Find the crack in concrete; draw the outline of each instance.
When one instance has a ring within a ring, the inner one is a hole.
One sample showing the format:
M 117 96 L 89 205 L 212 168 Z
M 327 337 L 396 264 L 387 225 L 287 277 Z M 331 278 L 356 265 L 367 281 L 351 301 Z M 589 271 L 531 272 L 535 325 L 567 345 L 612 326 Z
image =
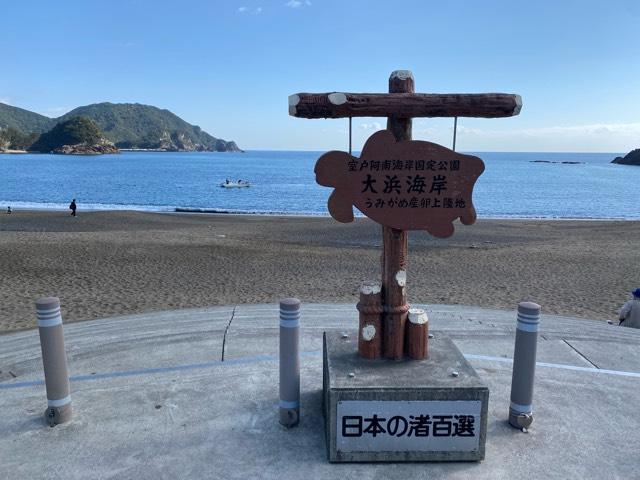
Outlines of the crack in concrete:
M 590 364 L 597 369 L 600 369 L 600 367 L 589 359 L 576 348 L 572 345 L 565 339 L 563 339 L 564 343 L 565 343 L 571 348 L 580 356 Z
M 234 306 L 231 315 L 230 319 L 225 329 L 223 337 L 222 350 L 221 361 L 224 362 L 226 340 L 229 329 L 234 318 L 236 309 L 237 306 Z

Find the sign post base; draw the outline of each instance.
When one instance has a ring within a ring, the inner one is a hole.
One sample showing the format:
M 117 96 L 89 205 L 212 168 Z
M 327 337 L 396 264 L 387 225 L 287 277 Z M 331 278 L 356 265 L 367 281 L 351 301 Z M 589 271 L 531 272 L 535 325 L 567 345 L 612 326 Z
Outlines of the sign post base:
M 357 333 L 347 337 L 325 332 L 323 352 L 323 401 L 328 457 L 330 462 L 477 461 L 484 460 L 489 390 L 450 339 L 444 336 L 437 336 L 430 340 L 429 359 L 397 361 L 387 359 L 369 360 L 360 358 L 357 353 Z

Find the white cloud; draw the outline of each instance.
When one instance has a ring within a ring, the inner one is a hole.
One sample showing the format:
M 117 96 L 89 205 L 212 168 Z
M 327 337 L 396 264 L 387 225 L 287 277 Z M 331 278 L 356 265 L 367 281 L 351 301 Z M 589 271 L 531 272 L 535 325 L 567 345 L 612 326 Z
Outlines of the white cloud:
M 285 5 L 286 7 L 293 8 L 299 8 L 303 6 L 311 6 L 311 1 L 307 0 L 304 1 L 300 0 L 289 0 Z
M 263 9 L 262 7 L 257 7 L 253 9 L 251 9 L 245 6 L 242 6 L 237 9 L 237 13 L 244 14 L 258 15 L 258 14 L 262 13 Z
M 459 149 L 465 150 L 506 151 L 557 151 L 578 152 L 582 151 L 601 152 L 625 152 L 637 147 L 640 142 L 640 123 L 595 123 L 593 124 L 533 127 L 508 129 L 486 129 L 473 126 L 469 127 L 458 125 L 458 141 Z M 447 135 L 442 132 L 438 139 L 446 140 Z M 449 137 L 453 129 L 449 129 Z
M 382 130 L 384 127 L 378 122 L 372 122 L 370 123 L 361 123 L 359 126 L 360 129 L 367 131 L 375 131 Z
M 625 135 L 640 135 L 640 123 L 629 123 L 627 124 L 594 124 L 570 126 L 563 127 L 559 126 L 548 127 L 527 129 L 522 130 L 523 135 L 537 136 L 540 135 L 563 135 L 567 134 L 574 135 L 603 135 L 608 136 Z
M 413 131 L 414 134 L 419 135 L 431 136 L 437 133 L 438 130 L 435 128 L 426 127 L 424 128 L 414 128 Z
M 10 98 L 6 97 L 0 97 L 0 103 L 2 103 L 8 105 L 12 105 L 11 100 Z
M 456 146 L 459 151 L 488 151 L 573 152 L 626 152 L 640 145 L 640 123 L 602 123 L 524 127 L 501 125 L 496 128 L 482 120 L 468 119 L 459 119 Z M 414 123 L 413 138 L 417 140 L 425 140 L 451 147 L 453 136 L 453 127 L 447 119 L 434 119 L 429 126 L 419 120 Z
M 460 147 L 466 149 L 481 149 L 491 151 L 496 149 L 518 151 L 625 151 L 631 148 L 637 148 L 640 143 L 640 123 L 604 123 L 577 125 L 500 129 L 482 128 L 474 125 L 468 126 L 458 123 L 457 132 L 457 142 Z M 426 140 L 445 145 L 451 144 L 453 136 L 453 126 L 443 125 L 428 125 L 424 122 L 415 122 L 413 131 L 414 140 Z M 374 121 L 369 123 L 359 123 L 357 129 L 367 135 L 386 128 L 379 122 Z
M 483 131 L 482 129 L 466 127 L 462 125 L 458 125 L 457 128 L 457 135 L 476 135 L 491 134 L 490 131 Z M 453 131 L 453 127 L 451 127 L 450 130 Z
M 493 130 L 474 128 L 470 128 L 459 125 L 457 130 L 459 135 L 467 135 L 493 137 L 499 136 L 520 137 L 554 137 L 569 136 L 573 137 L 588 136 L 640 136 L 640 123 L 630 123 L 626 124 L 594 124 L 567 126 L 561 126 L 539 127 L 509 130 Z

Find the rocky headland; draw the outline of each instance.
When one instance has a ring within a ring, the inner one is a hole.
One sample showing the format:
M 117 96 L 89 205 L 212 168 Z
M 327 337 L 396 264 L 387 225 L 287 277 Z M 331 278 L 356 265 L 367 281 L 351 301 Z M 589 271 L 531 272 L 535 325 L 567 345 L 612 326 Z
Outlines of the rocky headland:
M 640 149 L 633 150 L 623 157 L 617 157 L 610 163 L 626 165 L 631 165 L 640 166 Z
M 79 155 L 98 155 L 108 153 L 119 153 L 118 148 L 104 136 L 96 122 L 86 117 L 78 116 L 57 124 L 53 129 L 41 135 L 35 143 L 30 148 L 31 151 L 47 153 Z
M 93 144 L 82 143 L 71 145 L 62 145 L 61 147 L 53 149 L 52 153 L 58 154 L 77 155 L 89 155 L 112 154 L 116 154 L 120 152 L 118 148 L 112 143 L 106 140 L 99 143 Z
M 196 125 L 190 124 L 168 110 L 141 104 L 115 104 L 106 102 L 79 107 L 58 118 L 51 118 L 26 110 L 0 103 L 0 151 L 15 150 L 28 150 L 34 152 L 48 152 L 60 149 L 65 145 L 72 146 L 83 142 L 65 141 L 61 144 L 57 138 L 53 149 L 49 140 L 41 137 L 49 136 L 57 126 L 78 117 L 82 117 L 92 121 L 102 136 L 120 150 L 171 152 L 191 151 L 242 152 L 235 142 L 214 137 Z

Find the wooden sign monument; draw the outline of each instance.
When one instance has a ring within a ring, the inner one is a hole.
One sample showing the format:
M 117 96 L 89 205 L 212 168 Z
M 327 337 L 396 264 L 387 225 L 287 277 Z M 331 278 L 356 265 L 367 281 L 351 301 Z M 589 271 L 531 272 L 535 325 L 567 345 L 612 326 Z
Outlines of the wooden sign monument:
M 388 117 L 387 129 L 373 134 L 366 142 L 359 158 L 342 151 L 331 151 L 321 156 L 315 167 L 316 179 L 319 184 L 335 188 L 327 204 L 332 217 L 341 222 L 353 222 L 353 206 L 383 227 L 382 279 L 380 292 L 373 284 L 361 291 L 361 301 L 358 305 L 361 315 L 359 354 L 366 358 L 386 357 L 401 361 L 409 350 L 411 358 L 424 359 L 428 353 L 426 329 L 407 329 L 408 304 L 406 290 L 407 250 L 407 231 L 424 230 L 437 237 L 448 237 L 454 233 L 453 222 L 459 218 L 464 225 L 473 224 L 477 218 L 472 202 L 472 190 L 476 180 L 484 170 L 484 163 L 477 157 L 460 154 L 442 146 L 424 141 L 412 141 L 412 117 L 477 117 L 492 118 L 513 116 L 519 113 L 522 105 L 519 95 L 498 93 L 480 94 L 415 94 L 413 75 L 408 71 L 395 71 L 389 76 L 389 94 L 333 93 L 299 93 L 289 97 L 289 114 L 303 118 Z M 377 294 L 381 299 L 381 306 L 371 301 Z M 379 322 L 375 317 L 381 315 Z
M 437 237 L 448 237 L 454 233 L 453 222 L 459 218 L 463 224 L 474 224 L 477 215 L 472 203 L 472 188 L 485 167 L 481 160 L 426 141 L 411 141 L 412 117 L 501 117 L 517 115 L 521 107 L 520 96 L 505 94 L 415 94 L 413 75 L 407 71 L 395 71 L 389 78 L 389 94 L 324 93 L 320 94 L 299 93 L 288 98 L 290 115 L 305 118 L 388 117 L 387 130 L 375 133 L 367 140 L 359 158 L 346 152 L 332 151 L 321 156 L 315 167 L 316 179 L 319 184 L 333 188 L 328 204 L 330 215 L 341 223 L 354 221 L 353 206 L 383 227 L 382 282 L 365 282 L 360 288 L 358 356 L 354 355 L 354 340 L 326 331 L 323 342 L 323 403 L 328 457 L 330 462 L 423 461 L 478 461 L 484 459 L 487 428 L 489 390 L 450 339 L 441 334 L 433 340 L 429 357 L 427 317 L 421 309 L 409 309 L 406 291 L 408 230 L 423 230 Z M 406 357 L 425 361 L 396 363 Z M 391 360 L 372 362 L 367 360 L 381 357 Z

